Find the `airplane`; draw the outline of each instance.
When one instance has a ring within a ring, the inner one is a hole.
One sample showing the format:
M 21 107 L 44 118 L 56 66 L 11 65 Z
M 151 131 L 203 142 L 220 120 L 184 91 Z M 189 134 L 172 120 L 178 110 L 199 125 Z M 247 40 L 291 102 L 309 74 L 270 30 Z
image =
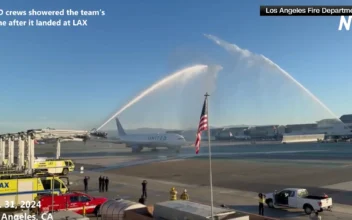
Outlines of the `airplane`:
M 133 153 L 137 153 L 141 152 L 143 148 L 150 148 L 154 150 L 158 147 L 165 147 L 178 153 L 180 152 L 181 147 L 187 145 L 185 138 L 181 135 L 173 133 L 158 134 L 127 134 L 123 128 L 117 116 L 115 119 L 118 133 L 119 137 L 119 142 L 126 144 L 126 147 L 131 148 Z

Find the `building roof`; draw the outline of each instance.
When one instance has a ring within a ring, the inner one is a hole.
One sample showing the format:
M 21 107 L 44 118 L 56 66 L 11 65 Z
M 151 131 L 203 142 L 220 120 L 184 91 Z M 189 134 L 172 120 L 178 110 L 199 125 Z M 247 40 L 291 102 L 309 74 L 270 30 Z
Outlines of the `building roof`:
M 183 130 L 167 130 L 166 133 L 179 132 L 183 132 Z
M 271 129 L 276 128 L 280 125 L 259 125 L 261 126 L 256 126 L 250 127 L 255 129 L 257 128 L 260 129 Z
M 347 115 L 342 115 L 340 118 L 340 120 L 344 123 L 352 123 L 352 114 L 345 114 Z
M 248 127 L 229 127 L 231 128 L 227 128 L 222 131 L 242 131 L 246 129 L 248 129 Z
M 316 122 L 318 123 L 322 123 L 335 124 L 340 122 L 340 120 L 336 118 L 331 118 L 329 119 L 323 119 Z
M 307 124 L 290 124 L 286 125 L 286 128 L 313 128 L 317 127 L 317 124 L 315 123 L 311 123 Z
M 285 126 L 313 126 L 317 124 L 315 123 L 307 123 L 305 124 L 289 124 Z
M 219 132 L 223 130 L 223 128 L 210 128 L 211 131 L 215 132 Z

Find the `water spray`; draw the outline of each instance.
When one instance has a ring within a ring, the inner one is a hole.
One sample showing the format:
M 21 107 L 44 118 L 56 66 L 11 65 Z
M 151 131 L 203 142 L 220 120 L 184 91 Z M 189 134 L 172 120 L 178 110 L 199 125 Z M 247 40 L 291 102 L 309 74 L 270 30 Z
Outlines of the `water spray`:
M 154 91 L 160 87 L 169 83 L 173 80 L 177 79 L 182 76 L 187 76 L 191 77 L 204 72 L 208 69 L 208 65 L 194 65 L 196 66 L 189 67 L 176 72 L 168 76 L 157 82 L 147 89 L 142 92 L 124 106 L 118 111 L 114 114 L 106 121 L 100 126 L 95 130 L 98 131 L 102 128 L 112 120 L 128 108 L 140 100 L 147 95 Z
M 231 44 L 215 36 L 207 34 L 204 34 L 204 36 L 213 41 L 220 46 L 226 50 L 230 52 L 232 52 L 240 54 L 242 58 L 248 58 L 246 59 L 254 58 L 254 59 L 263 61 L 268 65 L 276 69 L 287 78 L 297 85 L 300 88 L 311 98 L 331 115 L 335 118 L 338 119 L 338 117 L 320 100 L 311 92 L 287 72 L 278 65 L 268 58 L 263 55 L 259 54 L 252 53 L 251 51 L 244 49 L 241 48 L 234 44 Z

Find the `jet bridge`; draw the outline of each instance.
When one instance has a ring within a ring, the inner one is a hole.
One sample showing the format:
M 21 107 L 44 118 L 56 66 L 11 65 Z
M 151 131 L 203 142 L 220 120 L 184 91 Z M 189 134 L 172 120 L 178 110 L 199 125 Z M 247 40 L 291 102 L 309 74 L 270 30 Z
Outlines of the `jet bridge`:
M 6 152 L 8 156 L 8 160 L 6 164 L 7 168 L 11 168 L 15 166 L 19 170 L 23 170 L 25 166 L 25 162 L 27 159 L 28 163 L 25 169 L 31 174 L 33 169 L 35 158 L 35 141 L 55 140 L 57 145 L 56 152 L 56 158 L 59 159 L 61 155 L 61 142 L 76 141 L 84 141 L 88 140 L 90 135 L 88 131 L 78 130 L 58 130 L 49 128 L 47 129 L 33 129 L 22 132 L 7 134 L 0 135 L 0 164 L 4 166 L 6 157 L 5 159 Z M 15 164 L 14 158 L 14 146 L 16 140 L 18 143 L 18 151 L 17 164 Z M 7 146 L 7 153 L 6 150 L 6 144 Z

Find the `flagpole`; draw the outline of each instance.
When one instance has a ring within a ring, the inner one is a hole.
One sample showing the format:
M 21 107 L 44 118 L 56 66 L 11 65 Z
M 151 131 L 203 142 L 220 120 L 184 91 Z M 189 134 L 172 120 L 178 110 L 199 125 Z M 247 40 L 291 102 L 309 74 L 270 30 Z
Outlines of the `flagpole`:
M 212 159 L 211 150 L 211 144 L 210 135 L 209 118 L 209 107 L 208 109 L 209 103 L 207 99 L 207 109 L 208 117 L 207 124 L 208 130 L 207 128 L 208 136 L 208 141 L 209 159 L 209 175 L 210 185 L 210 189 L 211 211 L 211 219 L 214 220 L 213 205 L 213 192 L 212 175 L 212 162 L 211 157 Z M 205 95 L 206 100 L 207 98 L 208 100 L 208 96 L 210 96 L 207 92 Z

